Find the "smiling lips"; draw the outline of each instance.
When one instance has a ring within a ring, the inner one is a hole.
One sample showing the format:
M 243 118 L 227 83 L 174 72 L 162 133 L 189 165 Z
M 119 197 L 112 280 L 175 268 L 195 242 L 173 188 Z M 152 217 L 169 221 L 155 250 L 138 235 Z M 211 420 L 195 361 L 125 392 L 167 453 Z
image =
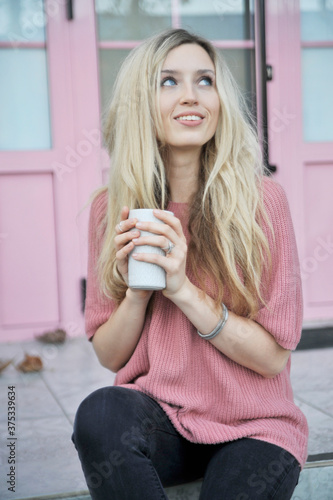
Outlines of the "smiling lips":
M 202 122 L 204 118 L 202 115 L 194 114 L 183 114 L 185 115 L 180 115 L 176 117 L 175 118 L 176 121 L 187 126 L 194 126 L 198 125 Z

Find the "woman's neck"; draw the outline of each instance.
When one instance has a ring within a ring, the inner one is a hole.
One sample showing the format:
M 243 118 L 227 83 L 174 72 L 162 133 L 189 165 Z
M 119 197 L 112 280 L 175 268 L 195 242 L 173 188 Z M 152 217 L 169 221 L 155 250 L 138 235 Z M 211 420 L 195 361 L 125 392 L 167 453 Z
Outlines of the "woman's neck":
M 197 152 L 187 151 L 175 154 L 170 150 L 168 157 L 166 168 L 171 198 L 172 202 L 187 203 L 198 188 L 198 180 L 200 165 L 200 154 Z

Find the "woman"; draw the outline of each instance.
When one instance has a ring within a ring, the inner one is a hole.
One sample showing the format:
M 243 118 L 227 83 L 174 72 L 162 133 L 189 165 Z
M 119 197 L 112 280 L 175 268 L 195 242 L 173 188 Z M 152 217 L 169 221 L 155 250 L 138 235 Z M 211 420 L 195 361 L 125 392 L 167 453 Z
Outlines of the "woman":
M 95 391 L 81 403 L 76 416 L 73 436 L 92 499 L 166 499 L 164 487 L 203 478 L 200 499 L 289 499 L 297 483 L 300 470 L 305 461 L 308 431 L 305 417 L 294 404 L 290 382 L 290 351 L 296 348 L 301 333 L 302 304 L 297 251 L 288 205 L 282 188 L 264 175 L 257 138 L 230 73 L 209 42 L 178 28 L 152 37 L 131 53 L 120 70 L 108 116 L 106 139 L 112 161 L 110 185 L 96 196 L 91 209 L 89 236 L 89 260 L 86 317 L 87 333 L 102 365 L 117 373 L 115 385 Z M 166 272 L 166 289 L 158 292 L 131 289 L 127 286 L 128 256 L 131 251 L 135 259 L 160 265 Z M 128 218 L 130 208 L 156 208 L 155 216 L 166 224 L 142 223 Z M 148 244 L 165 249 L 165 255 L 136 254 L 135 247 Z M 152 232 L 150 237 L 139 236 L 142 229 Z

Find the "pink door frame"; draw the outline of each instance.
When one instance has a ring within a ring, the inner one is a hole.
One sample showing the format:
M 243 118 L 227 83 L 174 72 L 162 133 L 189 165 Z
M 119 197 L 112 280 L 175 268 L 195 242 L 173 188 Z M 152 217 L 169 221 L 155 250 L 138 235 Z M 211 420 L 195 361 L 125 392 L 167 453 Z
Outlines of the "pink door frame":
M 15 341 L 29 338 L 50 328 L 63 327 L 72 335 L 84 334 L 80 282 L 86 273 L 87 224 L 88 210 L 81 211 L 87 203 L 92 191 L 101 184 L 100 153 L 100 136 L 96 46 L 93 1 L 76 3 L 76 21 L 72 23 L 66 20 L 66 6 L 64 2 L 57 3 L 57 9 L 48 12 L 45 4 L 47 14 L 47 50 L 52 139 L 52 149 L 43 151 L 0 151 L 0 176 L 3 189 L 1 203 L 2 216 L 0 220 L 5 230 L 0 227 L 0 231 L 5 237 L 1 239 L 0 255 L 2 278 L 0 286 L 0 341 Z M 11 201 L 20 190 L 23 195 L 16 205 L 21 211 L 24 206 L 24 190 L 21 185 L 28 178 L 41 184 L 41 189 L 47 188 L 50 194 L 48 199 L 42 197 L 39 215 L 33 210 L 27 214 L 18 213 Z M 31 225 L 28 235 L 39 234 L 41 230 L 46 231 L 45 240 L 54 239 L 56 248 L 49 249 L 52 255 L 38 254 L 38 248 L 19 240 L 19 234 L 26 234 L 26 224 Z M 40 285 L 40 279 L 33 280 L 33 275 L 24 281 L 15 272 L 15 258 L 25 269 L 40 270 L 45 274 L 44 286 Z M 20 48 L 43 48 L 45 44 L 38 44 L 23 40 L 18 43 Z M 14 50 L 11 44 L 0 43 L 0 47 Z M 20 249 L 9 252 L 18 242 Z M 45 283 L 50 285 L 45 299 Z M 39 312 L 39 305 L 45 309 Z
M 333 186 L 333 142 L 320 143 L 306 143 L 303 139 L 302 80 L 301 51 L 303 47 L 333 47 L 333 42 L 301 42 L 300 0 L 289 0 L 285 3 L 278 0 L 267 0 L 266 5 L 266 39 L 267 61 L 273 68 L 273 80 L 267 85 L 269 117 L 268 115 L 270 161 L 277 165 L 277 172 L 274 176 L 277 181 L 281 183 L 287 194 L 293 218 L 300 259 L 304 301 L 304 327 L 333 325 L 333 277 L 332 252 L 329 247 L 329 243 L 332 239 L 333 211 L 329 186 Z M 323 241 L 323 247 L 318 243 Z

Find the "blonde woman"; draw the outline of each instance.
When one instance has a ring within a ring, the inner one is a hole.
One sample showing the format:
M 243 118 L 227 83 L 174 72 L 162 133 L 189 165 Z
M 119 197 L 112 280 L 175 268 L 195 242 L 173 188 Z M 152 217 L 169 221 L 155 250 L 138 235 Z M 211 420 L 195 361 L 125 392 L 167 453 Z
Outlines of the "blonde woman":
M 200 500 L 290 499 L 306 457 L 308 431 L 305 417 L 294 403 L 290 381 L 290 351 L 296 348 L 301 333 L 302 303 L 297 250 L 288 205 L 282 188 L 264 175 L 257 137 L 229 70 L 208 41 L 176 28 L 153 37 L 131 52 L 120 70 L 106 124 L 106 140 L 111 158 L 110 186 L 95 197 L 91 210 L 89 236 L 89 261 L 86 309 L 86 329 L 101 364 L 117 374 L 115 385 L 95 391 L 81 403 L 76 416 L 73 436 L 92 499 L 146 500 L 166 499 L 165 487 L 203 478 Z M 156 292 L 130 289 L 127 284 L 128 258 L 130 251 L 135 259 L 160 265 L 166 272 L 166 289 Z M 142 223 L 128 217 L 130 208 L 154 208 L 156 217 L 166 224 Z M 136 253 L 136 247 L 149 244 L 164 249 L 163 255 Z M 140 236 L 142 229 L 154 234 L 149 237 Z

